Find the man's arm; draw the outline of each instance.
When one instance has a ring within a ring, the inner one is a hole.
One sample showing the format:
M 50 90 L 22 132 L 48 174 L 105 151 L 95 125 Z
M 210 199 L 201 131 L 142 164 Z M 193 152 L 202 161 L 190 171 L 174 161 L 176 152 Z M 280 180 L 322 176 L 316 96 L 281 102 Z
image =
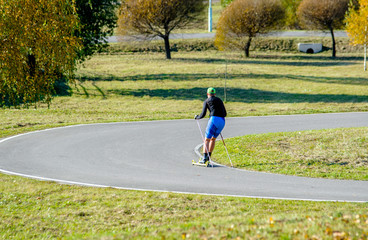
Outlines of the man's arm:
M 206 116 L 207 108 L 207 101 L 204 101 L 203 106 L 203 108 L 201 113 L 198 117 L 198 114 L 195 119 L 198 120 L 204 118 Z

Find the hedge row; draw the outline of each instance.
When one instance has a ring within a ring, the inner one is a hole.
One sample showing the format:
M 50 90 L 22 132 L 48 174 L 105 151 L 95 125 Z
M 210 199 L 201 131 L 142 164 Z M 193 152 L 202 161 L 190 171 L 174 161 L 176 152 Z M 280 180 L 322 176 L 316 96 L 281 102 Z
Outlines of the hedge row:
M 156 40 L 157 41 L 140 41 L 122 42 L 110 44 L 110 45 L 105 52 L 112 54 L 116 53 L 133 52 L 165 52 L 164 42 Z M 197 51 L 216 50 L 213 39 L 202 39 L 198 40 L 170 40 L 171 49 L 173 52 L 180 51 Z
M 298 43 L 322 43 L 324 51 L 330 50 L 332 45 L 331 38 L 323 37 L 325 38 L 275 38 L 266 37 L 262 38 L 255 38 L 252 43 L 251 47 L 251 51 L 271 51 L 294 52 L 298 52 L 297 47 Z M 136 52 L 165 52 L 163 41 L 159 41 L 137 41 L 113 43 L 103 53 L 114 54 Z M 218 50 L 214 45 L 214 39 L 191 39 L 189 40 L 171 40 L 171 49 L 173 52 L 182 51 L 197 51 Z M 348 53 L 363 52 L 363 46 L 350 46 L 348 38 L 337 38 L 336 40 L 338 53 Z

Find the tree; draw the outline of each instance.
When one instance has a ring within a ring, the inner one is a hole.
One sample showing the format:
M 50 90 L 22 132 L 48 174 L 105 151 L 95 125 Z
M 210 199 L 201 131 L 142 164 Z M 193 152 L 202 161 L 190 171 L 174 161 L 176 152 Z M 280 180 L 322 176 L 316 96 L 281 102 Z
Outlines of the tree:
M 23 103 L 37 102 L 41 100 L 50 103 L 53 91 L 53 85 L 56 79 L 60 78 L 60 73 L 71 79 L 75 65 L 76 54 L 80 49 L 79 39 L 72 34 L 78 29 L 78 21 L 73 0 L 0 0 L 0 96 L 1 100 L 0 105 L 19 105 Z
M 299 5 L 302 0 L 281 0 L 283 6 L 285 10 L 285 22 L 284 24 L 286 28 L 291 29 L 300 29 L 300 26 L 299 26 L 296 12 Z M 221 5 L 224 7 L 228 6 L 233 0 L 221 0 Z
M 124 35 L 137 34 L 141 34 L 148 37 L 154 37 L 158 36 L 164 40 L 166 56 L 167 59 L 171 59 L 171 55 L 169 39 L 170 33 L 175 29 L 182 28 L 188 25 L 188 24 L 203 20 L 201 13 L 205 9 L 204 1 L 200 0 L 124 0 L 120 9 L 119 21 L 118 22 L 120 33 Z
M 282 0 L 282 3 L 285 9 L 285 27 L 291 29 L 300 29 L 300 27 L 298 23 L 297 12 L 298 7 L 302 0 Z
M 284 10 L 279 0 L 234 0 L 223 12 L 219 20 L 217 27 L 217 31 L 215 41 L 215 45 L 221 50 L 233 47 L 244 50 L 246 57 L 249 57 L 249 52 L 252 39 L 261 34 L 266 33 L 278 26 L 284 17 Z
M 334 29 L 343 27 L 343 19 L 344 21 L 346 11 L 348 10 L 349 0 L 303 0 L 300 5 L 297 12 L 299 20 L 304 27 L 308 29 L 314 29 L 329 30 L 331 34 L 332 42 L 332 57 L 336 57 L 336 43 L 334 33 Z
M 83 61 L 87 57 L 92 55 L 96 52 L 102 51 L 107 45 L 107 37 L 112 35 L 114 32 L 114 30 L 117 26 L 117 13 L 116 11 L 120 4 L 120 0 L 76 0 L 76 7 L 78 16 L 80 20 L 80 30 L 75 32 L 76 36 L 81 38 L 83 47 L 81 51 L 78 53 L 79 59 Z
M 366 53 L 367 51 L 366 46 L 368 42 L 368 0 L 359 0 L 358 4 L 350 3 L 349 10 L 346 17 L 346 30 L 349 36 L 352 45 L 360 45 L 358 44 L 364 45 L 364 70 L 367 71 L 366 60 Z
M 347 13 L 345 21 L 346 23 L 346 29 L 348 34 L 350 38 L 350 42 L 354 45 L 363 44 L 367 44 L 368 30 L 368 0 L 359 0 L 358 7 L 355 6 L 357 5 L 352 4 L 349 6 L 349 10 Z
M 233 0 L 221 0 L 221 6 L 225 7 L 229 5 Z

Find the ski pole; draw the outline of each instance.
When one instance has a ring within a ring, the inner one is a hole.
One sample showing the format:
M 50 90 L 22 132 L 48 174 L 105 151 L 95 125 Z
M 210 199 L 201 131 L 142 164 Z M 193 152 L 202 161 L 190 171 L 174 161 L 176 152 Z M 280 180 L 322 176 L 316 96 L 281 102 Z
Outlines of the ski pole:
M 209 155 L 209 151 L 205 142 L 205 139 L 199 123 L 199 120 L 196 120 L 198 127 L 200 131 L 204 146 L 206 150 L 207 151 L 211 166 L 213 167 L 212 161 L 210 156 Z
M 226 151 L 231 164 L 231 167 L 233 167 L 233 165 L 230 157 L 225 143 L 221 132 L 220 134 L 221 138 L 224 145 Z

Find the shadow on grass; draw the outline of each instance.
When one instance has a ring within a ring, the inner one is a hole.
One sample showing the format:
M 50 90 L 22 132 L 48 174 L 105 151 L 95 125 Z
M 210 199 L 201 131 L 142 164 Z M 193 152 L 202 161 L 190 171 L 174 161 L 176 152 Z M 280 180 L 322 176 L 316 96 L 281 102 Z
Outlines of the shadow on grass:
M 253 79 L 280 79 L 278 80 L 287 79 L 310 82 L 323 83 L 343 84 L 354 85 L 368 85 L 368 78 L 346 77 L 328 77 L 308 76 L 288 74 L 234 74 L 228 73 L 229 80 L 236 79 L 242 80 Z M 209 73 L 207 74 L 187 73 L 189 74 L 155 74 L 137 75 L 121 77 L 110 76 L 90 77 L 84 77 L 80 79 L 83 81 L 92 81 L 96 82 L 101 81 L 156 81 L 160 80 L 181 81 L 195 81 L 205 79 L 224 79 L 224 74 Z
M 174 61 L 190 63 L 210 63 L 217 64 L 221 63 L 225 64 L 226 62 L 229 64 L 242 64 L 247 65 L 251 64 L 256 65 L 272 65 L 295 66 L 309 66 L 318 67 L 341 66 L 351 65 L 358 64 L 355 62 L 363 58 L 355 57 L 339 57 L 335 58 L 319 56 L 288 56 L 284 56 L 280 57 L 274 56 L 263 56 L 259 58 L 257 57 L 242 59 L 235 59 L 215 58 L 178 58 L 174 59 Z M 266 59 L 272 59 L 271 61 Z M 286 61 L 291 60 L 293 61 Z
M 346 56 L 340 57 L 338 56 L 334 58 L 330 56 L 323 56 L 316 54 L 303 54 L 301 55 L 283 55 L 279 56 L 275 55 L 268 55 L 270 56 L 264 55 L 255 56 L 252 58 L 259 59 L 276 59 L 285 60 L 283 59 L 290 60 L 297 60 L 316 61 L 328 61 L 332 62 L 347 61 L 362 61 L 365 59 L 361 56 Z
M 229 88 L 227 91 L 227 101 L 230 102 L 255 103 L 302 103 L 306 102 L 311 103 L 323 102 L 330 103 L 348 103 L 368 102 L 368 96 L 349 95 L 341 94 L 301 94 L 266 91 L 251 89 Z M 157 97 L 166 99 L 185 100 L 192 100 L 196 99 L 201 100 L 205 99 L 206 88 L 192 88 L 190 89 L 156 89 L 152 90 L 148 89 L 133 90 L 127 89 L 109 91 L 112 93 L 127 96 L 144 97 L 142 96 Z M 218 89 L 218 97 L 223 98 L 222 90 Z

